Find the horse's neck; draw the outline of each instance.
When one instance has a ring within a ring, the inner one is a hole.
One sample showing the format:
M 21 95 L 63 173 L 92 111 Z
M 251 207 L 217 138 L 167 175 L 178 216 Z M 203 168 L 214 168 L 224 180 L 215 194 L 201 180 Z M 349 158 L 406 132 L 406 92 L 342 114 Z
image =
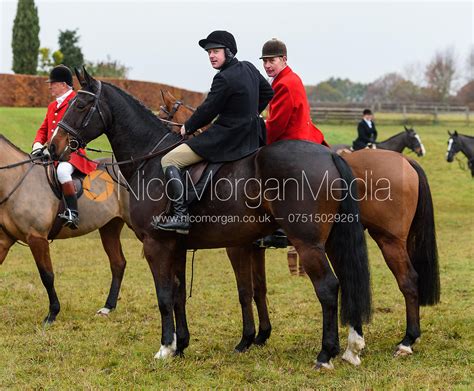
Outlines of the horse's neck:
M 109 99 L 113 99 L 115 101 L 110 105 L 111 113 L 114 119 L 112 128 L 107 131 L 107 136 L 114 152 L 117 161 L 123 161 L 142 156 L 150 152 L 157 144 L 168 132 L 167 128 L 157 126 L 156 119 L 147 109 L 138 106 L 135 102 L 129 101 L 117 92 L 112 96 L 111 94 Z M 133 175 L 141 161 L 136 162 L 138 163 L 122 165 L 120 170 L 126 179 L 130 179 Z M 159 147 L 160 149 L 165 147 L 169 142 Z M 126 111 L 128 115 L 124 115 L 124 110 Z
M 12 146 L 6 141 L 0 138 L 0 166 L 3 166 L 19 162 L 20 161 L 28 159 L 28 155 L 18 150 Z
M 0 201 L 9 194 L 23 175 L 30 167 L 31 163 L 27 163 L 16 167 L 0 169 Z M 3 167 L 28 159 L 28 155 L 14 148 L 4 140 L 0 140 L 0 166 Z
M 474 139 L 473 139 L 460 135 L 459 138 L 461 142 L 461 150 L 469 160 L 474 158 Z
M 405 138 L 405 132 L 402 132 L 398 134 L 388 139 L 389 140 L 382 141 L 377 144 L 377 148 L 391 150 L 397 152 L 402 152 L 405 147 L 405 141 L 404 136 Z

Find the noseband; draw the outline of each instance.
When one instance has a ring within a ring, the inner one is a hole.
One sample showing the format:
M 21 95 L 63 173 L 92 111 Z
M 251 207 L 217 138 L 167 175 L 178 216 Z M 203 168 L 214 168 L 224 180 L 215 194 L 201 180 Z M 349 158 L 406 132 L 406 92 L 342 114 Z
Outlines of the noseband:
M 79 93 L 91 95 L 94 97 L 94 102 L 92 106 L 81 124 L 79 129 L 83 129 L 87 127 L 96 111 L 98 112 L 105 129 L 106 129 L 106 124 L 105 120 L 100 104 L 100 98 L 102 90 L 102 83 L 98 80 L 98 90 L 95 94 L 91 92 L 84 90 L 80 90 L 76 93 Z M 68 146 L 70 150 L 74 152 L 81 148 L 84 148 L 87 144 L 82 138 L 79 134 L 78 130 L 74 128 L 65 122 L 64 118 L 58 123 L 58 127 L 62 128 L 68 135 Z M 76 101 L 77 97 L 73 99 L 72 104 Z M 73 138 L 69 138 L 70 135 Z

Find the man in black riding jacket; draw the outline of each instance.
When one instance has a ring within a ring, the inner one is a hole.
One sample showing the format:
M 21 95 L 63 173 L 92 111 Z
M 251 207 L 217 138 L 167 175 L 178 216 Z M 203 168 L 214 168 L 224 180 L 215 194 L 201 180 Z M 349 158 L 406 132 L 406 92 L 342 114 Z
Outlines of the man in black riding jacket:
M 260 115 L 274 95 L 270 85 L 255 67 L 247 61 L 239 61 L 235 56 L 237 52 L 236 42 L 232 34 L 226 31 L 215 31 L 199 41 L 199 45 L 207 51 L 212 67 L 219 71 L 214 77 L 210 91 L 206 99 L 186 122 L 181 129 L 181 135 L 198 135 L 181 144 L 165 155 L 161 162 L 167 182 L 167 194 L 173 205 L 173 216 L 161 221 L 154 216 L 153 227 L 157 229 L 187 234 L 190 227 L 188 211 L 184 199 L 184 188 L 181 176 L 181 169 L 203 160 L 211 162 L 226 162 L 238 160 L 255 152 L 261 144 L 262 126 Z M 217 118 L 204 133 L 195 132 Z

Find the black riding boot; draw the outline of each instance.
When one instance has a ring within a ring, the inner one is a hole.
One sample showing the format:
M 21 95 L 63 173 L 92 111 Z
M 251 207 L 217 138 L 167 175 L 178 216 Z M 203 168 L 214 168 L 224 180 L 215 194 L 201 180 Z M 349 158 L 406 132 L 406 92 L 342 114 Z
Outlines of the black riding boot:
M 66 205 L 66 210 L 57 216 L 64 220 L 64 224 L 63 225 L 72 229 L 77 229 L 79 224 L 79 216 L 77 202 L 77 198 L 74 183 L 72 180 L 61 185 Z
M 168 231 L 175 231 L 181 234 L 188 234 L 190 227 L 188 209 L 184 199 L 185 193 L 185 189 L 182 180 L 180 170 L 174 166 L 169 166 L 165 168 L 165 178 L 167 182 L 167 186 L 166 186 L 168 195 L 172 202 L 173 212 L 172 216 L 154 216 L 152 224 L 153 228 Z
M 261 248 L 286 248 L 288 245 L 288 239 L 283 229 L 279 228 L 273 233 L 255 241 L 254 245 Z

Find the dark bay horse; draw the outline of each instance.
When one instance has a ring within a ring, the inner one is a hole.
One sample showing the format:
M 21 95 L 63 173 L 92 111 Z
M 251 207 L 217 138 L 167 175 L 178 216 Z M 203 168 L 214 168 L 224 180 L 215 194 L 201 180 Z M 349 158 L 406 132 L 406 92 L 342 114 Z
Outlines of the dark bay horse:
M 121 171 L 131 189 L 130 208 L 132 227 L 144 246 L 144 254 L 149 264 L 155 284 L 162 325 L 161 347 L 155 357 L 161 359 L 183 354 L 190 338 L 185 311 L 186 297 L 185 268 L 187 249 L 231 247 L 249 247 L 254 240 L 272 232 L 281 225 L 299 253 L 322 307 L 323 315 L 322 347 L 316 362 L 316 368 L 332 368 L 331 359 L 339 353 L 338 320 L 338 291 L 341 286 L 341 320 L 356 330 L 361 330 L 363 323 L 369 320 L 371 313 L 370 279 L 363 227 L 357 219 L 359 213 L 352 173 L 344 160 L 324 147 L 304 141 L 289 141 L 276 143 L 238 161 L 224 164 L 215 175 L 213 182 L 203 193 L 200 202 L 193 204 L 190 209 L 192 227 L 188 236 L 152 229 L 151 216 L 164 212 L 168 203 L 160 157 L 168 150 L 182 141 L 181 137 L 168 130 L 159 119 L 139 101 L 113 85 L 96 81 L 84 70 L 83 75 L 76 71 L 81 87 L 75 100 L 71 103 L 52 140 L 49 148 L 52 156 L 67 159 L 69 151 L 86 144 L 103 133 L 107 135 L 117 160 L 122 162 Z M 243 337 L 254 340 L 255 330 L 252 309 L 252 270 L 250 260 L 241 258 L 242 262 L 233 265 L 238 285 L 244 326 Z M 325 245 L 331 231 L 345 243 L 334 248 L 341 272 L 339 278 L 335 277 L 325 255 Z M 314 216 L 334 216 L 338 214 L 352 216 L 349 222 L 328 220 L 314 223 Z M 305 222 L 294 220 L 297 213 L 308 217 Z M 221 218 L 225 218 L 226 224 L 219 224 Z
M 440 289 L 434 218 L 431 194 L 426 175 L 421 167 L 414 161 L 406 158 L 400 154 L 385 150 L 375 150 L 365 149 L 351 153 L 345 153 L 341 155 L 348 163 L 358 181 L 358 193 L 367 196 L 361 197 L 360 206 L 362 223 L 381 250 L 387 264 L 394 275 L 406 301 L 406 318 L 407 322 L 405 335 L 397 347 L 395 356 L 412 354 L 412 346 L 421 335 L 419 311 L 419 305 L 433 305 L 439 301 Z M 265 249 L 250 247 L 246 249 L 238 248 L 227 249 L 228 254 L 233 263 L 238 263 L 242 256 L 252 260 L 254 297 L 259 317 L 259 333 L 253 343 L 263 345 L 270 335 L 271 328 L 266 301 L 265 260 Z M 168 114 L 167 118 L 183 124 L 192 113 L 193 109 L 179 101 L 168 92 L 162 92 L 164 107 L 160 115 Z M 350 329 L 348 347 L 342 358 L 356 365 L 360 363 L 359 353 L 364 345 L 363 336 Z M 386 199 L 386 194 L 376 187 L 377 182 L 381 185 L 390 183 L 390 199 Z M 331 251 L 331 246 L 326 245 L 326 251 L 338 274 L 337 259 Z
M 402 153 L 406 147 L 420 157 L 425 155 L 426 151 L 420 137 L 413 128 L 408 128 L 405 126 L 405 130 L 392 136 L 386 140 L 375 143 L 374 149 L 382 149 Z M 336 145 L 331 145 L 331 149 L 336 152 L 339 152 L 343 150 L 350 151 L 351 146 L 346 144 L 334 144 Z
M 462 152 L 466 156 L 468 163 L 468 168 L 470 169 L 472 177 L 474 177 L 474 137 L 462 134 L 460 134 L 456 131 L 452 132 L 448 131 L 449 136 L 448 142 L 448 146 L 446 154 L 446 159 L 449 163 L 453 162 L 455 156 L 458 152 Z
M 49 312 L 43 322 L 50 324 L 55 320 L 60 310 L 60 304 L 54 286 L 54 274 L 49 250 L 48 235 L 56 218 L 59 202 L 51 189 L 43 166 L 29 163 L 12 168 L 0 169 L 0 265 L 3 263 L 12 245 L 18 240 L 27 243 L 35 260 L 41 279 L 49 298 Z M 120 234 L 125 223 L 130 224 L 128 205 L 129 194 L 113 182 L 111 177 L 104 171 L 95 171 L 89 175 L 90 191 L 83 194 L 78 203 L 81 220 L 80 226 L 76 231 L 63 227 L 55 239 L 65 239 L 84 235 L 98 229 L 104 249 L 108 256 L 112 273 L 112 282 L 105 305 L 98 313 L 105 315 L 115 308 L 126 264 L 120 241 Z M 29 156 L 0 134 L 0 167 L 28 160 Z

